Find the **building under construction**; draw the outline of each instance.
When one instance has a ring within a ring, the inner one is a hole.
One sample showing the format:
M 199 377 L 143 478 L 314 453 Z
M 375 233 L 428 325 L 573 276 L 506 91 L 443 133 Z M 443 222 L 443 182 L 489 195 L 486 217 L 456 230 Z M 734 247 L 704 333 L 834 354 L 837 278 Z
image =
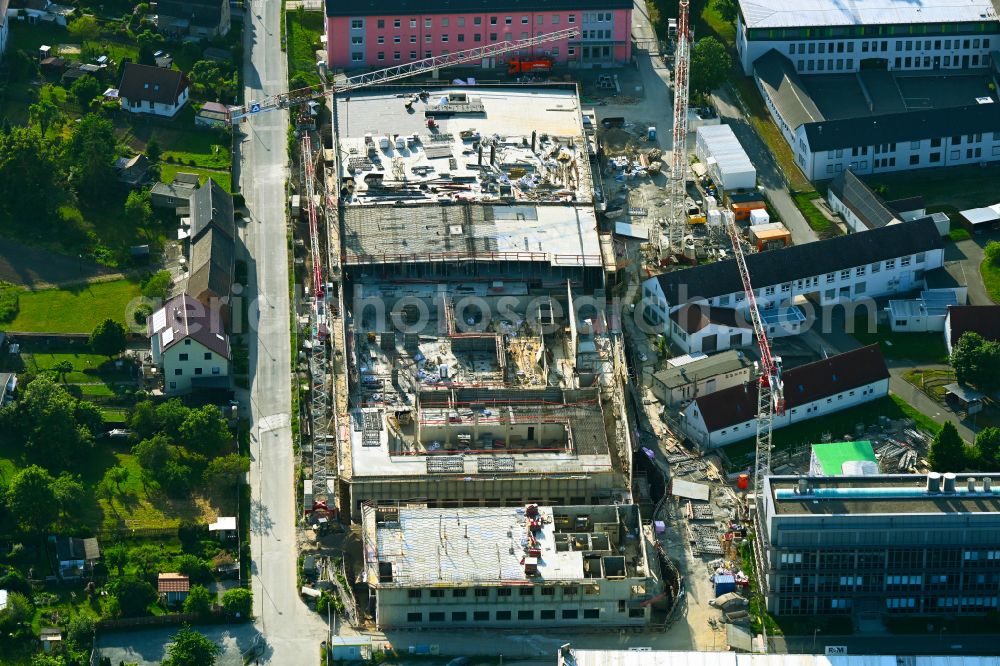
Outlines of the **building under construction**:
M 364 501 L 432 506 L 516 506 L 532 501 L 581 504 L 629 501 L 631 444 L 622 383 L 626 373 L 620 335 L 609 332 L 603 294 L 606 266 L 615 266 L 610 238 L 598 233 L 589 153 L 576 87 L 562 84 L 535 88 L 456 86 L 434 89 L 390 87 L 334 98 L 334 171 L 340 203 L 345 302 L 342 326 L 344 362 L 337 380 L 339 420 L 335 441 L 339 508 L 357 521 Z

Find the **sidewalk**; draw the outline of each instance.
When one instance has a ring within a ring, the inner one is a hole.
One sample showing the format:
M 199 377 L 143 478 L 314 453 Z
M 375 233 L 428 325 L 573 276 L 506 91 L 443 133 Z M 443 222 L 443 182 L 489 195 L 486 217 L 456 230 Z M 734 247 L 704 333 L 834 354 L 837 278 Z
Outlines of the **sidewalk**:
M 886 361 L 890 371 L 890 391 L 901 398 L 917 410 L 940 424 L 949 421 L 953 423 L 962 439 L 971 444 L 975 441 L 975 432 L 959 420 L 959 415 L 935 401 L 917 387 L 903 378 L 903 373 L 913 367 L 908 365 L 903 365 L 893 361 Z

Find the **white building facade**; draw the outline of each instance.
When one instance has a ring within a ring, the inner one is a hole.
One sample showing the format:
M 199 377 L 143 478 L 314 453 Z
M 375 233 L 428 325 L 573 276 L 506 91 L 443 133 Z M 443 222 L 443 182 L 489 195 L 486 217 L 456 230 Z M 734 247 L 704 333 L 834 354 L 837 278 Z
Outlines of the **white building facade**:
M 1000 30 L 995 9 L 989 0 L 956 3 L 952 0 L 926 0 L 918 4 L 901 0 L 890 0 L 870 7 L 868 3 L 836 3 L 830 0 L 740 0 L 736 26 L 737 53 L 744 73 L 752 76 L 754 61 L 773 48 L 786 55 L 800 73 L 850 73 L 871 65 L 900 71 L 963 69 L 989 66 L 990 51 L 1000 48 Z

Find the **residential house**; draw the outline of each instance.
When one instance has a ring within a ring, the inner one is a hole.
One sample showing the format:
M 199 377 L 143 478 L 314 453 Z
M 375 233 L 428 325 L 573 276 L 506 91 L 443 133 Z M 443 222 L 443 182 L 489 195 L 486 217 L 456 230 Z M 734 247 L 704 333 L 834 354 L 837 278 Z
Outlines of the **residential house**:
M 156 10 L 157 26 L 160 31 L 171 36 L 178 37 L 189 36 L 209 39 L 228 34 L 231 25 L 230 0 L 158 0 Z
M 665 368 L 654 373 L 651 380 L 651 389 L 654 394 L 664 405 L 671 407 L 699 396 L 742 384 L 750 380 L 751 359 L 738 350 L 728 350 L 716 354 L 708 355 L 701 353 L 686 355 L 668 360 Z
M 234 540 L 237 536 L 237 520 L 233 515 L 228 517 L 218 517 L 216 522 L 210 524 L 208 528 L 210 535 L 214 535 L 221 541 Z
M 75 11 L 75 7 L 68 5 L 62 5 L 51 2 L 51 0 L 25 0 L 23 3 L 23 8 L 29 23 L 43 22 L 46 23 L 52 23 L 63 27 L 67 26 L 69 20 Z
M 746 263 L 755 288 L 758 307 L 770 334 L 787 333 L 799 318 L 788 310 L 802 300 L 821 307 L 911 291 L 925 285 L 925 272 L 943 267 L 943 241 L 933 221 L 924 219 L 891 225 L 869 231 L 747 256 Z M 661 274 L 645 281 L 643 287 L 644 316 L 649 325 L 662 327 L 662 333 L 674 339 L 688 334 L 672 314 L 685 305 L 695 303 L 718 308 L 731 308 L 745 312 L 747 307 L 743 284 L 735 261 L 728 260 Z M 714 341 L 702 339 L 702 352 L 711 350 Z M 725 347 L 715 338 L 715 350 Z
M 190 198 L 198 188 L 200 179 L 197 174 L 178 172 L 170 184 L 158 182 L 151 189 L 151 203 L 153 207 L 172 208 L 180 208 L 189 206 Z
M 61 536 L 53 536 L 48 539 L 55 547 L 56 561 L 59 578 L 64 581 L 78 580 L 89 574 L 100 557 L 100 548 L 96 538 L 81 538 Z
M 709 352 L 746 347 L 752 344 L 753 326 L 743 312 L 724 307 L 712 307 L 706 304 L 686 304 L 670 313 L 670 338 L 686 353 Z
M 4 58 L 4 54 L 6 49 L 9 36 L 10 24 L 12 20 L 7 14 L 9 5 L 9 0 L 0 0 L 0 63 Z
M 949 355 L 953 350 L 954 346 L 964 333 L 971 331 L 980 334 L 984 339 L 1000 341 L 1000 305 L 979 306 L 963 305 L 952 305 L 947 312 L 944 330 L 945 340 Z
M 445 4 L 435 0 L 357 0 L 353 2 L 326 0 L 326 31 L 327 63 L 330 68 L 374 68 L 405 64 L 419 59 L 443 56 L 460 50 L 523 39 L 568 28 L 579 28 L 578 36 L 547 43 L 525 50 L 522 56 L 547 56 L 558 65 L 573 67 L 597 67 L 628 63 L 631 59 L 631 29 L 633 4 L 628 0 L 547 0 L 544 4 L 512 0 L 453 0 Z M 485 58 L 478 64 L 485 68 L 498 67 L 514 54 Z
M 190 213 L 189 277 L 185 291 L 211 309 L 220 308 L 224 318 L 224 322 L 228 322 L 228 300 L 231 294 L 235 268 L 236 242 L 236 232 L 233 197 L 210 178 L 204 185 L 194 192 L 189 201 Z
M 206 102 L 198 111 L 195 115 L 195 125 L 203 127 L 215 127 L 222 128 L 227 127 L 230 123 L 230 117 L 227 105 L 216 102 Z
M 158 592 L 164 599 L 168 605 L 183 603 L 190 591 L 190 582 L 188 576 L 178 573 L 160 573 L 158 576 Z
M 138 154 L 130 158 L 120 158 L 116 163 L 119 181 L 132 187 L 139 187 L 146 181 L 149 173 L 150 165 L 149 161 L 144 154 Z
M 165 306 L 152 314 L 148 320 L 148 334 L 151 339 L 152 364 L 161 369 L 164 380 L 164 392 L 173 395 L 188 392 L 195 389 L 228 387 L 229 381 L 231 353 L 229 341 L 219 312 L 204 305 L 188 294 L 182 294 L 166 302 Z
M 175 116 L 188 101 L 189 91 L 188 81 L 183 73 L 176 70 L 133 63 L 126 63 L 119 88 L 122 109 L 128 112 L 149 114 L 171 118 Z
M 785 402 L 784 413 L 774 415 L 773 429 L 819 417 L 881 398 L 888 394 L 889 373 L 877 344 L 875 344 L 787 370 L 782 375 Z M 755 436 L 758 401 L 758 383 L 751 380 L 745 384 L 695 398 L 681 413 L 681 427 L 689 439 L 701 450 L 713 449 Z

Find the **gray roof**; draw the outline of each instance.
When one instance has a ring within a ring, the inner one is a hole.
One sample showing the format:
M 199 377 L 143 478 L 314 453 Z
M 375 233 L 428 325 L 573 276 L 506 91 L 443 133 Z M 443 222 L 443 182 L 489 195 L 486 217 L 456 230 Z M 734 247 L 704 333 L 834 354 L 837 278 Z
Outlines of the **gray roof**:
M 492 12 L 512 11 L 535 12 L 542 9 L 549 11 L 633 9 L 633 0 L 546 0 L 541 4 L 536 0 L 452 0 L 444 2 L 440 0 L 326 0 L 326 16 L 372 17 L 376 16 L 475 13 L 482 14 Z
M 790 60 L 775 49 L 771 49 L 754 62 L 754 69 L 757 80 L 766 90 L 769 97 L 774 101 L 779 113 L 793 131 L 802 124 L 819 121 L 823 121 L 824 117 L 812 99 Z
M 209 178 L 205 184 L 193 193 L 190 200 L 191 238 L 195 241 L 208 226 L 214 226 L 231 238 L 235 237 L 234 205 L 232 196 L 223 190 L 213 179 Z
M 805 124 L 805 132 L 810 149 L 814 152 L 856 146 L 875 145 L 881 143 L 894 143 L 952 136 L 982 133 L 1000 132 L 1000 103 L 977 104 L 968 105 L 889 114 L 878 116 L 827 120 Z
M 160 182 L 154 184 L 150 191 L 152 195 L 156 195 L 181 198 L 190 198 L 195 190 L 193 187 L 185 183 L 175 182 L 169 184 Z
M 883 227 L 894 221 L 898 221 L 897 217 L 867 185 L 849 170 L 844 170 L 829 184 L 829 191 L 833 194 L 857 216 L 868 229 Z
M 190 21 L 190 25 L 213 28 L 220 26 L 222 14 L 222 3 L 230 0 L 157 0 L 157 15 Z
M 751 28 L 807 27 L 818 26 L 869 26 L 899 24 L 976 22 L 996 18 L 996 12 L 990 0 L 891 0 L 867 0 L 863 2 L 841 2 L 837 0 L 740 0 L 739 8 L 745 24 Z
M 199 299 L 209 294 L 218 297 L 228 297 L 231 292 L 235 266 L 235 227 L 233 198 L 210 178 L 207 183 L 196 191 L 190 198 L 191 232 L 190 261 L 190 274 L 187 291 Z
M 670 389 L 677 388 L 708 378 L 722 374 L 732 372 L 751 365 L 751 361 L 743 354 L 735 350 L 728 350 L 723 352 L 690 362 L 680 366 L 668 366 L 654 374 L 655 379 Z
M 929 217 L 911 221 L 862 232 L 747 256 L 746 263 L 753 283 L 757 289 L 880 261 L 942 248 L 943 241 L 933 221 Z M 744 291 L 735 260 L 726 260 L 662 274 L 656 277 L 668 302 L 672 305 L 680 304 L 680 299 L 710 298 Z

